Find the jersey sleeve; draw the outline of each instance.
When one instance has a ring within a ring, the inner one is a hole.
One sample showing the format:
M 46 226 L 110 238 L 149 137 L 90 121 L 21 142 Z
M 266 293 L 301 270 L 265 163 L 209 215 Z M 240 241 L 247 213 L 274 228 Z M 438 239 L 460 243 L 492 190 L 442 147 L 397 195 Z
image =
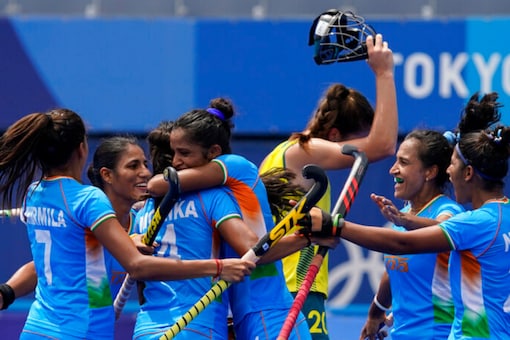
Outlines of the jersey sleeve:
M 248 182 L 252 178 L 258 178 L 258 169 L 256 165 L 247 159 L 239 155 L 231 154 L 223 154 L 212 160 L 212 161 L 218 164 L 222 168 L 224 175 L 224 180 L 223 184 L 225 184 L 229 178 L 234 178 L 240 181 Z
M 76 216 L 79 222 L 93 230 L 99 226 L 103 222 L 108 219 L 116 217 L 115 213 L 109 200 L 105 193 L 98 188 L 92 186 L 84 190 L 82 194 L 76 197 Z
M 493 237 L 493 218 L 486 212 L 480 209 L 476 211 L 468 211 L 460 213 L 438 224 L 448 238 L 453 250 L 454 249 L 459 251 L 469 249 L 476 255 L 476 250 L 479 246 L 481 249 L 485 249 L 485 244 L 491 240 L 487 239 Z
M 241 218 L 241 214 L 239 206 L 231 195 L 229 191 L 224 188 L 218 188 L 210 190 L 204 191 L 199 194 L 201 200 L 207 200 L 211 203 L 207 205 L 202 205 L 207 207 L 206 213 L 207 217 L 206 217 L 215 228 L 218 228 L 222 222 L 231 218 Z
M 455 202 L 450 202 L 452 203 L 446 203 L 442 204 L 441 209 L 441 210 L 437 216 L 446 215 L 450 217 L 454 216 L 464 211 L 463 207 Z

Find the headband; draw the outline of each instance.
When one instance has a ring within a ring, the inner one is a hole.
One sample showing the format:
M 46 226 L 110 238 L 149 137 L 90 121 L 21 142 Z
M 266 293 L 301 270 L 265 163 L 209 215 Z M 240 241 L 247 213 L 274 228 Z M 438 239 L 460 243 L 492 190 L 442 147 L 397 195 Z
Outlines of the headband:
M 490 176 L 483 173 L 479 170 L 473 165 L 472 166 L 471 162 L 466 159 L 460 149 L 459 144 L 458 142 L 455 146 L 455 150 L 456 150 L 459 157 L 462 161 L 464 165 L 471 165 L 475 172 L 481 177 L 486 180 L 493 181 L 499 181 L 502 179 Z
M 462 161 L 465 166 L 470 165 L 470 163 L 464 156 L 460 149 L 459 144 L 458 142 L 455 146 L 455 148 L 459 157 Z

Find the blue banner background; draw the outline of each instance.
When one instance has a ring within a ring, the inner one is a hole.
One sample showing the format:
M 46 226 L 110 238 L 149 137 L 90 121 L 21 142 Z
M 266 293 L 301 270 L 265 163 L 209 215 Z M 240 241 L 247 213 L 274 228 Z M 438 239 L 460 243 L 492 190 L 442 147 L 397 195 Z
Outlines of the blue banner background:
M 213 96 L 229 96 L 237 106 L 239 113 L 236 123 L 236 133 L 264 135 L 285 134 L 302 129 L 314 108 L 321 93 L 331 82 L 341 82 L 364 93 L 375 103 L 373 75 L 365 62 L 359 62 L 317 66 L 312 59 L 312 48 L 307 45 L 310 20 L 253 21 L 249 20 L 132 19 L 84 19 L 12 18 L 0 20 L 0 41 L 4 47 L 0 57 L 2 74 L 0 86 L 0 129 L 4 129 L 17 118 L 29 112 L 60 106 L 70 107 L 84 116 L 93 132 L 127 131 L 144 133 L 161 120 L 175 117 L 193 107 L 204 107 Z M 510 104 L 510 48 L 497 33 L 510 30 L 510 21 L 506 19 L 473 19 L 464 20 L 396 21 L 376 21 L 370 23 L 388 40 L 395 55 L 396 66 L 395 70 L 400 113 L 400 131 L 404 133 L 417 126 L 449 129 L 455 126 L 463 104 L 469 95 L 476 91 L 499 90 L 503 104 Z

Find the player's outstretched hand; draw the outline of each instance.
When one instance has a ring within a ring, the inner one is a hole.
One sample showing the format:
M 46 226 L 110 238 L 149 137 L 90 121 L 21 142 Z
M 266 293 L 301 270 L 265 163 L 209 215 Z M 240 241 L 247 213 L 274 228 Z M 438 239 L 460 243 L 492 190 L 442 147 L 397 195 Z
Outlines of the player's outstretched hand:
M 391 200 L 383 196 L 374 194 L 372 193 L 369 197 L 376 203 L 385 219 L 393 223 L 398 226 L 404 226 L 405 228 L 406 222 L 406 215 L 399 210 L 394 204 Z

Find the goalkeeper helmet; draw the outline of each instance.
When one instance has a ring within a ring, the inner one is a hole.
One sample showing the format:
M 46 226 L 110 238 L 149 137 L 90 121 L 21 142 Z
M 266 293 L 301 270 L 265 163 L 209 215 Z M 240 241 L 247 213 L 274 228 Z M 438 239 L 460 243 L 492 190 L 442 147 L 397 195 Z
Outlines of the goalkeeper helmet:
M 345 12 L 335 9 L 331 9 L 319 15 L 313 22 L 309 34 L 309 45 L 314 47 L 314 60 L 319 65 L 337 62 L 354 61 L 368 58 L 368 55 L 365 41 L 367 36 L 371 35 L 375 37 L 376 31 L 369 25 L 365 23 L 365 19 L 349 11 Z

